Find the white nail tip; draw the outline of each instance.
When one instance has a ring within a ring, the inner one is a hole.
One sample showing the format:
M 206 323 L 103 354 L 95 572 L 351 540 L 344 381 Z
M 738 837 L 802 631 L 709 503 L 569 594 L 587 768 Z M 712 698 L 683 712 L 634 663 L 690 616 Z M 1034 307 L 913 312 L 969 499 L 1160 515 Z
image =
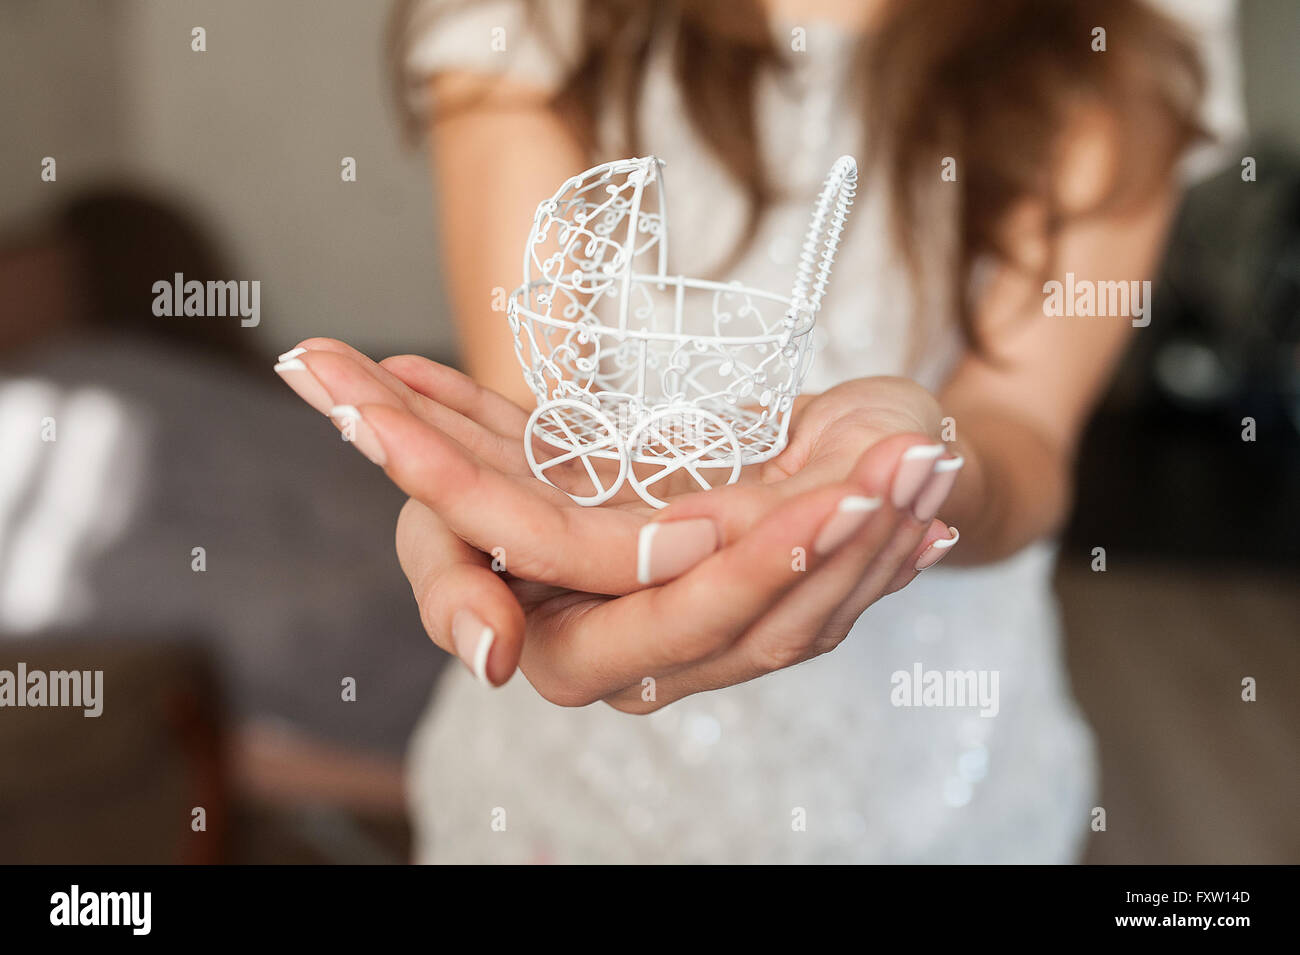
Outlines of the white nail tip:
M 334 418 L 339 418 L 347 420 L 359 420 L 361 417 L 359 410 L 354 406 L 348 405 L 337 405 L 332 407 L 329 413 L 329 417 Z
M 930 546 L 937 549 L 948 549 L 955 545 L 959 540 L 960 534 L 957 528 L 950 526 L 948 529 L 952 536 L 946 539 L 940 539 L 933 542 Z
M 940 456 L 944 450 L 944 444 L 938 444 L 936 445 L 916 445 L 911 447 L 904 452 L 902 456 L 903 460 L 925 459 L 936 458 Z
M 934 473 L 944 473 L 961 469 L 964 465 L 964 458 L 959 455 L 950 459 L 942 459 L 936 462 L 934 469 Z
M 883 501 L 879 498 L 871 498 L 860 496 L 849 496 L 842 499 L 839 503 L 837 509 L 842 512 L 852 512 L 857 513 L 871 511 L 879 508 Z
M 639 532 L 638 541 L 637 568 L 637 579 L 640 584 L 647 585 L 651 583 L 651 547 L 653 538 L 659 529 L 659 523 L 650 523 L 643 526 Z
M 495 638 L 495 633 L 492 628 L 485 626 L 480 634 L 476 648 L 472 669 L 476 678 L 486 685 L 490 685 L 487 675 L 487 663 Z
M 278 363 L 274 366 L 274 371 L 279 372 L 294 370 L 295 371 L 306 371 L 307 367 L 302 361 L 296 358 L 292 358 Z
M 306 353 L 307 349 L 301 347 L 297 347 L 278 356 L 278 361 L 282 363 L 286 362 Z

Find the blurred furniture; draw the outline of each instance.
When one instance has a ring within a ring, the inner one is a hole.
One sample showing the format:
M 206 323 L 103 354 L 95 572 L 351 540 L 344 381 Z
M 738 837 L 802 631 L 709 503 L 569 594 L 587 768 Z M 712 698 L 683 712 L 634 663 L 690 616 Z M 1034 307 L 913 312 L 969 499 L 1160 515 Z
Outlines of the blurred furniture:
M 1154 291 L 1151 324 L 1135 331 L 1133 345 L 1109 395 L 1085 435 L 1079 458 L 1076 510 L 1066 540 L 1081 547 L 1101 546 L 1176 560 L 1299 561 L 1300 552 L 1300 380 L 1300 159 L 1286 151 L 1262 145 L 1242 150 L 1256 161 L 1256 181 L 1245 181 L 1237 164 L 1190 190 L 1178 214 Z M 1253 428 L 1254 440 L 1242 439 L 1247 428 Z
M 312 739 L 281 725 L 232 725 L 222 704 L 215 662 L 201 644 L 191 641 L 135 640 L 118 635 L 98 635 L 92 640 L 52 633 L 38 641 L 0 639 L 0 669 L 15 672 L 21 660 L 29 672 L 103 670 L 102 714 L 88 718 L 81 707 L 3 707 L 0 717 L 0 864 L 402 863 L 408 860 L 410 839 L 400 758 Z M 192 828 L 196 807 L 204 809 L 204 831 Z
M 4 707 L 0 713 L 0 863 L 142 863 L 214 863 L 228 858 L 230 799 L 224 780 L 220 707 L 210 658 L 196 644 L 138 643 L 118 634 L 89 640 L 0 641 L 0 669 L 15 671 L 20 660 L 29 670 L 103 670 L 102 714 L 88 718 L 80 707 Z M 195 831 L 191 824 L 195 807 L 204 809 L 206 831 Z

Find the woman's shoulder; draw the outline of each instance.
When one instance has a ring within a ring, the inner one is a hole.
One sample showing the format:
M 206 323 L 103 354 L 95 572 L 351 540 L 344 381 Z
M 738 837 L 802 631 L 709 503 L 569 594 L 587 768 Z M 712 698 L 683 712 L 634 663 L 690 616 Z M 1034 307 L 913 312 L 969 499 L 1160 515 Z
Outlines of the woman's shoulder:
M 406 46 L 405 69 L 413 84 L 420 85 L 434 74 L 457 71 L 505 76 L 522 83 L 550 90 L 557 89 L 575 62 L 580 36 L 581 0 L 418 0 L 411 8 L 405 27 Z

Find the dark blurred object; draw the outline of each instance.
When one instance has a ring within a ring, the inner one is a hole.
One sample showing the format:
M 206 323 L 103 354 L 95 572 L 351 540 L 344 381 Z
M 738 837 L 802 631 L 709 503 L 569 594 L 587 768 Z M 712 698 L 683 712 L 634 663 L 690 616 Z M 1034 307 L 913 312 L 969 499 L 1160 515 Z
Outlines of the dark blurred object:
M 1078 502 L 1066 542 L 1084 547 L 1107 546 L 1150 556 L 1268 561 L 1300 559 L 1300 364 L 1300 159 L 1278 149 L 1261 146 L 1241 153 L 1255 159 L 1256 181 L 1244 181 L 1238 164 L 1190 189 L 1176 218 L 1154 292 L 1152 324 L 1141 329 L 1108 398 L 1083 439 L 1078 470 Z
M 1156 293 L 1157 318 L 1140 344 L 1153 353 L 1151 387 L 1162 399 L 1192 412 L 1239 409 L 1253 411 L 1260 424 L 1300 427 L 1300 160 L 1278 149 L 1246 150 L 1255 161 L 1256 182 L 1244 181 L 1242 166 L 1233 167 L 1190 190 L 1173 229 Z
M 0 670 L 16 671 L 20 660 L 28 672 L 103 670 L 102 714 L 87 718 L 82 707 L 3 707 L 0 720 L 0 864 L 395 864 L 409 860 L 410 831 L 400 802 L 391 806 L 392 771 L 377 757 L 283 745 L 274 751 L 284 765 L 278 774 L 250 773 L 248 731 L 231 728 L 219 691 L 216 664 L 203 647 L 189 641 L 125 640 L 110 634 L 88 639 L 57 633 L 39 641 L 1 643 Z M 206 830 L 194 831 L 194 809 L 204 808 Z M 367 799 L 347 790 L 348 784 L 357 791 L 374 790 Z M 293 778 L 309 796 L 284 785 Z M 263 743 L 252 759 L 272 752 Z
M 102 714 L 88 718 L 80 707 L 4 707 L 0 717 L 0 863 L 129 864 L 214 863 L 225 859 L 229 819 L 217 685 L 209 656 L 198 645 L 134 641 L 104 636 L 89 641 L 54 638 L 38 642 L 7 641 L 0 656 L 0 668 L 15 672 L 20 660 L 29 671 L 103 670 Z M 204 808 L 206 831 L 193 831 L 194 808 Z
M 140 332 L 160 340 L 182 340 L 213 352 L 247 360 L 261 360 L 252 347 L 253 338 L 236 321 L 162 321 L 153 315 L 153 284 L 161 279 L 170 283 L 176 273 L 200 282 L 234 279 L 236 270 L 209 234 L 181 204 L 137 190 L 126 184 L 107 184 L 78 194 L 60 209 L 55 217 L 56 235 L 67 244 L 80 278 L 86 319 L 100 328 Z

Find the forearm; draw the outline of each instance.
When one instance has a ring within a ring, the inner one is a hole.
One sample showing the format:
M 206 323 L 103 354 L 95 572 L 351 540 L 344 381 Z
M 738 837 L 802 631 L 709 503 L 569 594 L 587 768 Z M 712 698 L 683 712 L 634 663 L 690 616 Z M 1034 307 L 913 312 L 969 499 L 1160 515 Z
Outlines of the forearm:
M 944 408 L 957 424 L 955 447 L 967 460 L 940 517 L 961 531 L 961 545 L 953 550 L 952 563 L 978 564 L 999 560 L 1056 531 L 1067 517 L 1072 496 L 1069 456 L 1026 421 L 999 409 L 964 409 L 959 406 Z

